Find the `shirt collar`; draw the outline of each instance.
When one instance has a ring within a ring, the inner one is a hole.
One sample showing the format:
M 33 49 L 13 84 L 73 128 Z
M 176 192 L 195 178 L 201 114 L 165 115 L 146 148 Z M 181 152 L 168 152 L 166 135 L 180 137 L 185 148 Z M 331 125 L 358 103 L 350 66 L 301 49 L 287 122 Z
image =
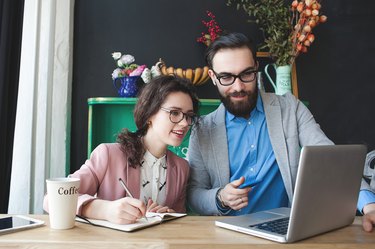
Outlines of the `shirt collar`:
M 158 165 L 166 162 L 166 155 L 162 156 L 164 157 L 158 158 L 157 158 L 151 154 L 147 149 L 144 155 L 144 159 L 151 168 L 154 165 Z
M 257 111 L 264 113 L 264 109 L 262 99 L 260 95 L 260 93 L 258 90 L 257 102 L 255 108 L 251 111 L 250 116 L 251 117 Z M 227 110 L 226 111 L 226 116 L 228 121 L 232 121 L 233 119 L 238 118 Z

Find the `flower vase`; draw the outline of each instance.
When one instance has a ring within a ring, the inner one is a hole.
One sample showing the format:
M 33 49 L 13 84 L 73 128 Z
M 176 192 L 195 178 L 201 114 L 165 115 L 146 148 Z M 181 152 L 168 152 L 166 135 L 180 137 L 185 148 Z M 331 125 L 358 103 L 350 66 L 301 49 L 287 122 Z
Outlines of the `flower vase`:
M 275 94 L 280 95 L 282 95 L 288 92 L 292 92 L 291 79 L 291 65 L 276 66 L 275 64 L 270 64 L 266 65 L 265 70 L 264 70 L 266 75 L 273 87 L 275 91 Z M 268 69 L 269 65 L 272 65 L 276 72 L 276 83 L 274 82 L 272 78 L 269 74 Z
M 113 80 L 113 84 L 117 91 L 119 96 L 122 97 L 136 97 L 138 92 L 138 90 L 137 81 L 140 76 L 126 76 L 128 77 L 123 77 L 117 78 Z M 120 85 L 118 84 L 120 81 Z

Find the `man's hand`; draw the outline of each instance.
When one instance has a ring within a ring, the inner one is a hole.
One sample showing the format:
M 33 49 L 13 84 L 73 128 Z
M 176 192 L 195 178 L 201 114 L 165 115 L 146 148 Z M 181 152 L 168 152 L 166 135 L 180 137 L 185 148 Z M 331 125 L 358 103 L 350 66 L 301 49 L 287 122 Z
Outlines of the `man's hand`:
M 245 177 L 241 177 L 241 178 L 231 182 L 226 185 L 220 192 L 220 196 L 223 203 L 227 206 L 234 210 L 239 210 L 244 207 L 248 206 L 248 193 L 251 189 L 251 187 L 249 187 L 241 189 L 237 188 L 245 181 Z
M 364 216 L 362 218 L 362 224 L 363 228 L 366 232 L 370 232 L 372 231 L 375 224 L 375 203 L 373 203 L 366 205 L 363 209 Z

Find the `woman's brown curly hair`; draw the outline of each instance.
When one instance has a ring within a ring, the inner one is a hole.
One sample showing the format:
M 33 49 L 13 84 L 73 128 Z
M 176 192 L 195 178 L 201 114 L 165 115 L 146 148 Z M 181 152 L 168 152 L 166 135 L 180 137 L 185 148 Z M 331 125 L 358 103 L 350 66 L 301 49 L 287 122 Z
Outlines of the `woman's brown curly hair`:
M 126 128 L 117 136 L 117 142 L 121 144 L 122 151 L 128 155 L 128 162 L 130 166 L 135 168 L 141 161 L 146 150 L 142 141 L 142 137 L 146 134 L 149 127 L 148 122 L 151 117 L 158 112 L 164 102 L 170 93 L 181 92 L 188 94 L 192 100 L 194 113 L 198 113 L 199 104 L 199 100 L 196 94 L 195 89 L 192 83 L 185 79 L 171 75 L 160 76 L 151 80 L 142 90 L 138 98 L 134 111 L 134 120 L 137 128 L 137 132 L 131 132 Z

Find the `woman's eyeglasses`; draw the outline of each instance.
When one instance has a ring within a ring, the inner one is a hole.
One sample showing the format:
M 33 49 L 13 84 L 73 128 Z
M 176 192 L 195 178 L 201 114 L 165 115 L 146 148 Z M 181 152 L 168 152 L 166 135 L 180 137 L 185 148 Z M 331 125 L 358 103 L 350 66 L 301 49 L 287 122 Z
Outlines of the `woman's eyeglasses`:
M 197 116 L 193 113 L 185 113 L 179 110 L 174 109 L 170 109 L 162 107 L 160 109 L 164 111 L 169 113 L 169 118 L 171 122 L 176 124 L 180 122 L 185 118 L 189 126 L 191 126 L 196 122 L 197 118 Z

